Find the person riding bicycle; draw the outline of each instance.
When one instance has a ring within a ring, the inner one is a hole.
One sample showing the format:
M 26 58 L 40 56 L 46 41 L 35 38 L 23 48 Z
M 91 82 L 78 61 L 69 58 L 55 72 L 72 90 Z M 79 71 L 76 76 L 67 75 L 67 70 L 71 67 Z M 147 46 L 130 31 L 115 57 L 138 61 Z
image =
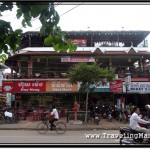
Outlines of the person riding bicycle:
M 59 120 L 59 115 L 57 110 L 54 105 L 52 107 L 53 109 L 51 113 L 51 114 L 53 117 L 53 118 L 49 120 L 49 122 L 51 125 L 51 130 L 52 130 L 54 126 L 54 122 Z

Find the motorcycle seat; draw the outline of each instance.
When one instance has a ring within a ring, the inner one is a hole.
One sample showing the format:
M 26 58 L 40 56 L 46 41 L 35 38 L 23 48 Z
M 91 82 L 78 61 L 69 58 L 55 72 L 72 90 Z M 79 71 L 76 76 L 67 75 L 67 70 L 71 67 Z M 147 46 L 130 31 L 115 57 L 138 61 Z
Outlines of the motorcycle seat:
M 137 131 L 131 128 L 130 127 L 131 132 L 135 134 L 142 133 L 144 132 Z
M 137 131 L 129 127 L 120 127 L 120 132 L 129 132 L 134 134 L 141 133 L 143 132 Z

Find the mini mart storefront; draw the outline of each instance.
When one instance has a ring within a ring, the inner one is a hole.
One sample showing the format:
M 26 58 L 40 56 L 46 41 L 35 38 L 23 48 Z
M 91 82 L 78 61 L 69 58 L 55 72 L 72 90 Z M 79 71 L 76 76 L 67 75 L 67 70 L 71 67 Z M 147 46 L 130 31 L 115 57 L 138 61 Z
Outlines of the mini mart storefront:
M 21 106 L 32 107 L 36 107 L 40 106 L 45 107 L 49 107 L 53 104 L 54 104 L 58 107 L 62 107 L 65 109 L 72 110 L 74 103 L 75 100 L 77 100 L 83 110 L 85 109 L 85 105 L 86 93 L 80 93 L 78 92 L 79 88 L 79 85 L 75 84 L 73 85 L 69 83 L 67 79 L 62 79 L 60 80 L 57 79 L 53 80 L 3 80 L 2 92 L 6 93 L 10 93 L 16 96 L 15 97 L 14 99 L 11 103 L 12 106 L 17 107 Z M 126 91 L 124 83 L 120 80 L 116 80 L 115 82 L 111 82 L 106 84 L 101 83 L 97 84 L 94 90 L 90 92 L 89 99 L 89 104 L 92 102 L 98 103 L 99 105 L 106 102 L 111 102 L 112 104 L 116 104 L 117 98 L 123 94 L 124 98 L 126 95 Z M 128 104 L 131 103 L 138 106 L 138 107 L 143 108 L 146 104 L 150 104 L 150 82 L 131 82 L 130 91 L 127 92 Z
M 35 107 L 51 107 L 52 104 L 54 104 L 58 107 L 64 107 L 68 108 L 73 107 L 73 104 L 75 100 L 80 95 L 76 93 L 78 92 L 78 86 L 75 84 L 73 85 L 68 82 L 68 80 L 47 80 L 49 81 L 43 80 L 3 80 L 3 84 L 2 89 L 3 92 L 11 93 L 15 95 L 15 98 L 13 102 L 12 100 L 12 106 L 17 107 L 19 107 L 24 106 L 28 108 Z
M 129 85 L 129 90 L 127 92 L 127 102 L 128 104 L 131 103 L 134 105 L 138 106 L 140 108 L 145 109 L 145 105 L 148 104 L 150 104 L 150 82 L 131 82 L 130 87 Z M 126 91 L 125 82 L 123 82 L 123 92 L 124 96 L 126 95 Z
M 78 91 L 80 87 L 80 84 L 73 84 L 75 85 L 70 84 L 68 79 L 54 79 L 52 80 L 3 80 L 3 84 L 2 88 L 3 92 L 11 93 L 15 95 L 15 98 L 13 102 L 12 100 L 12 106 L 16 107 L 25 106 L 29 108 L 32 107 L 39 107 L 37 106 L 44 107 L 49 107 L 53 104 L 54 104 L 58 107 L 62 107 L 65 109 L 72 110 L 74 103 L 76 99 L 80 105 L 81 110 L 85 110 L 85 107 L 86 93 L 79 93 Z M 89 104 L 93 102 L 98 103 L 99 105 L 105 102 L 109 102 L 113 103 L 113 93 L 116 92 L 122 92 L 122 81 L 120 80 L 115 80 L 117 81 L 108 83 L 110 82 L 105 83 L 101 82 L 95 85 L 95 87 L 94 91 L 91 91 L 89 95 Z

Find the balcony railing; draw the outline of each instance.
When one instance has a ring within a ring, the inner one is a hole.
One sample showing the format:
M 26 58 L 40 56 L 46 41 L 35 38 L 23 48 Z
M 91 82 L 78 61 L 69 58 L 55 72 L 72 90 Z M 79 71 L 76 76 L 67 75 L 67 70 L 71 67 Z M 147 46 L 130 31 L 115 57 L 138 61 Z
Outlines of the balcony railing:
M 58 78 L 67 78 L 67 70 L 63 69 L 64 68 L 55 70 L 51 71 L 53 70 L 48 71 L 47 69 L 42 68 L 40 69 L 36 69 L 38 70 L 32 69 L 20 69 L 21 71 L 19 75 L 19 73 L 9 74 L 4 75 L 4 78 L 9 79 L 41 79 Z M 116 70 L 115 73 L 116 74 L 118 74 L 118 78 L 124 78 L 125 76 L 125 74 L 128 70 L 131 73 L 131 77 L 134 78 L 149 78 L 150 76 L 150 72 L 147 71 L 149 70 L 143 71 L 140 69 L 133 69 L 132 67 L 128 67 L 130 68 L 129 70 L 124 69 L 120 70 Z M 30 72 L 30 76 L 28 72 L 28 70 Z

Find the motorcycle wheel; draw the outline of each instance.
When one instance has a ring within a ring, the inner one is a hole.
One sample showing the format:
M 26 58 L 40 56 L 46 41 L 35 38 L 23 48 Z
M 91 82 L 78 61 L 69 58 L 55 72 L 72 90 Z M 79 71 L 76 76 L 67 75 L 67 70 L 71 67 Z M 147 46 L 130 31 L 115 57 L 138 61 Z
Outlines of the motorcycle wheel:
M 98 119 L 96 122 L 96 125 L 100 124 L 99 123 Z
M 120 123 L 122 120 L 122 118 L 120 116 L 118 120 L 119 120 Z
M 123 119 L 122 119 L 124 124 L 128 122 L 126 117 L 124 113 L 123 115 Z
M 112 117 L 108 119 L 110 120 L 109 121 L 111 122 L 112 121 Z
M 112 121 L 112 117 L 110 115 L 108 118 L 109 121 Z
M 104 117 L 102 118 L 106 118 L 106 115 L 105 114 L 101 115 Z
M 122 139 L 120 139 L 119 142 L 120 145 L 124 144 L 122 143 Z

